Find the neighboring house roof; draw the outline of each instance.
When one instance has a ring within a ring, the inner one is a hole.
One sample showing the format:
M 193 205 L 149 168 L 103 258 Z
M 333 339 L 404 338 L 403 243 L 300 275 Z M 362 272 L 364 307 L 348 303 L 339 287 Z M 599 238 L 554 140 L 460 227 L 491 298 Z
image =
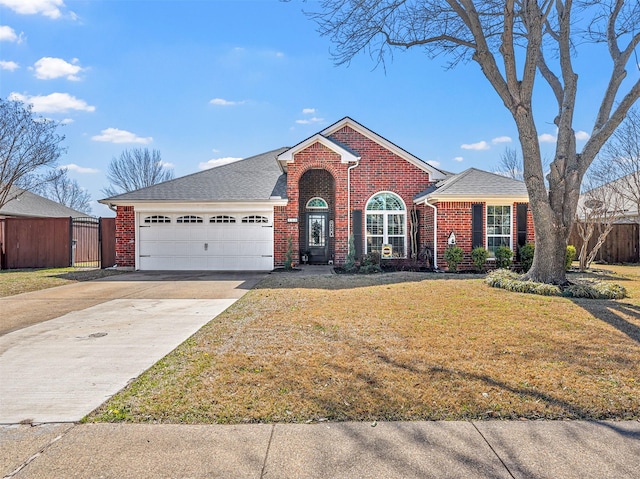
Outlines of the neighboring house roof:
M 609 215 L 618 217 L 616 223 L 632 222 L 636 223 L 640 220 L 640 216 L 635 198 L 640 198 L 640 175 L 632 173 L 587 191 L 581 194 L 578 203 L 577 214 L 580 218 L 584 218 L 588 211 L 592 215 L 591 206 L 585 210 L 585 204 L 588 200 L 599 202 L 598 208 L 606 207 Z
M 450 201 L 476 199 L 474 200 L 508 199 L 528 201 L 528 193 L 524 182 L 493 173 L 473 168 L 469 168 L 461 173 L 450 176 L 417 195 L 413 201 L 417 203 L 425 201 L 432 203 L 439 201 Z
M 8 198 L 13 198 L 0 209 L 0 216 L 33 217 L 87 217 L 91 216 L 81 212 L 18 187 L 11 186 Z
M 264 201 L 286 198 L 286 176 L 282 172 L 275 157 L 288 148 L 281 148 L 251 157 L 137 190 L 100 200 L 100 203 L 115 205 L 126 205 L 132 202 L 165 202 Z
M 446 178 L 447 174 L 420 159 L 383 137 L 365 127 L 349 117 L 346 117 L 331 125 L 320 132 L 315 134 L 280 154 L 278 158 L 286 172 L 286 163 L 293 161 L 293 156 L 298 152 L 317 142 L 321 143 L 340 154 L 345 162 L 352 162 L 360 159 L 361 154 L 330 138 L 332 134 L 347 126 L 364 136 L 377 143 L 422 170 L 428 172 L 433 180 L 438 180 Z

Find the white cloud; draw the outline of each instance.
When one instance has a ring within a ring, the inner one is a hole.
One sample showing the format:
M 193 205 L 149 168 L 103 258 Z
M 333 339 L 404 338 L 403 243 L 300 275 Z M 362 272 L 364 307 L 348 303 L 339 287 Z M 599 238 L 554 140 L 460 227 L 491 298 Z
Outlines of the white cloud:
M 548 133 L 545 133 L 541 135 L 540 134 L 538 138 L 541 143 L 555 143 L 557 142 L 557 138 L 553 135 Z
M 12 42 L 21 43 L 23 39 L 23 33 L 17 35 L 14 29 L 8 26 L 2 25 L 0 28 L 0 41 L 7 41 Z
M 64 125 L 73 123 L 74 121 L 75 120 L 68 118 L 66 118 L 62 120 L 61 119 L 60 124 Z
M 215 98 L 209 101 L 210 104 L 220 106 L 231 106 L 240 105 L 245 103 L 245 101 L 235 101 L 227 100 L 220 98 Z
M 34 64 L 36 78 L 41 79 L 53 79 L 62 77 L 66 77 L 68 80 L 77 81 L 81 79 L 76 75 L 85 69 L 78 65 L 79 61 L 77 58 L 72 59 L 71 63 L 59 58 L 43 57 Z
M 508 136 L 501 136 L 495 138 L 491 141 L 493 144 L 508 143 L 512 142 L 512 138 Z
M 47 113 L 66 112 L 70 110 L 74 110 L 91 112 L 95 111 L 95 106 L 88 105 L 86 102 L 66 93 L 54 93 L 43 96 L 29 96 L 13 92 L 9 95 L 8 99 L 20 101 L 24 103 L 33 105 L 33 112 Z
M 72 171 L 83 174 L 95 174 L 100 172 L 100 170 L 95 168 L 87 167 L 83 167 L 73 163 L 69 164 L 60 166 L 59 169 L 65 169 L 71 171 Z
M 199 163 L 199 169 L 204 170 L 213 168 L 231 163 L 244 159 L 243 158 L 233 157 L 224 157 L 222 158 L 212 159 L 206 162 Z
M 19 14 L 41 14 L 50 18 L 55 19 L 60 18 L 62 15 L 61 8 L 65 7 L 64 0 L 0 0 L 0 4 L 9 8 Z
M 19 66 L 16 62 L 10 61 L 0 61 L 0 69 L 3 70 L 14 71 L 19 68 Z
M 464 161 L 464 158 L 462 156 L 458 156 L 453 158 L 455 162 L 460 162 Z
M 160 167 L 164 168 L 171 169 L 175 168 L 175 164 L 174 164 L 170 162 L 166 162 L 161 160 L 159 163 Z
M 315 114 L 316 110 L 315 108 L 304 108 L 302 111 L 303 114 Z
M 434 160 L 430 160 L 426 163 L 434 167 L 439 167 L 441 163 L 438 161 Z
M 461 148 L 467 150 L 486 150 L 490 149 L 490 145 L 485 141 L 484 140 L 479 142 L 470 144 L 463 144 L 462 143 Z
M 94 141 L 116 143 L 118 144 L 123 143 L 130 143 L 147 144 L 153 141 L 153 137 L 140 137 L 133 133 L 128 131 L 115 128 L 108 128 L 103 130 L 102 130 L 100 135 L 96 135 L 91 138 Z
M 313 124 L 325 122 L 323 118 L 313 117 L 311 117 L 313 118 L 296 120 L 295 123 L 304 125 L 309 124 Z
M 577 140 L 587 140 L 590 138 L 590 134 L 582 130 L 575 133 L 575 136 Z

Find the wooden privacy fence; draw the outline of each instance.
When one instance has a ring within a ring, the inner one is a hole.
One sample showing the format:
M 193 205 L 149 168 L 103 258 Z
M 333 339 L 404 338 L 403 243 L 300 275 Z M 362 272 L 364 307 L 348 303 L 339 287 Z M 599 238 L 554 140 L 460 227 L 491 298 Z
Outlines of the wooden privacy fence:
M 639 231 L 640 225 L 633 223 L 629 224 L 615 224 L 598 253 L 595 260 L 607 263 L 636 263 L 640 262 L 639 258 L 640 250 L 640 244 Z M 582 241 L 578 233 L 577 225 L 574 225 L 571 235 L 569 239 L 569 244 L 574 245 L 579 253 L 582 244 Z M 593 248 L 597 240 L 598 235 L 597 228 L 588 244 L 589 249 Z
M 81 267 L 105 268 L 115 265 L 115 218 L 72 218 L 8 218 L 0 219 L 0 269 L 9 269 L 76 266 Z

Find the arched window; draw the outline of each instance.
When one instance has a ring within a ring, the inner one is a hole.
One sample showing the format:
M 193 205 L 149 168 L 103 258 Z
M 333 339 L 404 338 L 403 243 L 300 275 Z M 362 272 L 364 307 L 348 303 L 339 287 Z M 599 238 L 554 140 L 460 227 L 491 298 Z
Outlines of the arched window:
M 216 215 L 218 216 L 211 217 L 209 221 L 211 223 L 236 223 L 236 218 L 232 216 L 226 215 Z
M 406 257 L 406 207 L 402 199 L 394 193 L 388 192 L 379 192 L 368 200 L 366 207 L 366 243 L 367 253 L 372 252 L 377 252 L 382 253 L 383 245 L 390 245 L 392 257 L 397 258 L 402 258 Z
M 176 223 L 203 223 L 203 218 L 199 216 L 191 215 L 183 215 L 185 216 L 181 216 L 176 219 Z
M 250 215 L 242 218 L 242 223 L 268 223 L 269 221 L 267 217 L 256 215 Z
M 323 199 L 319 197 L 314 197 L 309 200 L 306 205 L 306 209 L 309 210 L 323 210 L 328 209 L 328 205 L 326 201 Z
M 148 216 L 144 218 L 144 223 L 148 224 L 151 223 L 155 224 L 156 223 L 170 223 L 171 221 L 172 220 L 168 217 L 163 215 L 151 215 L 153 216 Z

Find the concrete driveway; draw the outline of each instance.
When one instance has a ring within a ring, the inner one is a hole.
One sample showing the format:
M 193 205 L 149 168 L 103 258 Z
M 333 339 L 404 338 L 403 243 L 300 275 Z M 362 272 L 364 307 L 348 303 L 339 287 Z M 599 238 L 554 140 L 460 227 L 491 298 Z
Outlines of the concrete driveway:
M 135 272 L 82 283 L 78 283 L 0 299 L 0 424 L 78 421 L 93 410 L 232 304 L 265 276 L 258 273 L 158 272 Z

